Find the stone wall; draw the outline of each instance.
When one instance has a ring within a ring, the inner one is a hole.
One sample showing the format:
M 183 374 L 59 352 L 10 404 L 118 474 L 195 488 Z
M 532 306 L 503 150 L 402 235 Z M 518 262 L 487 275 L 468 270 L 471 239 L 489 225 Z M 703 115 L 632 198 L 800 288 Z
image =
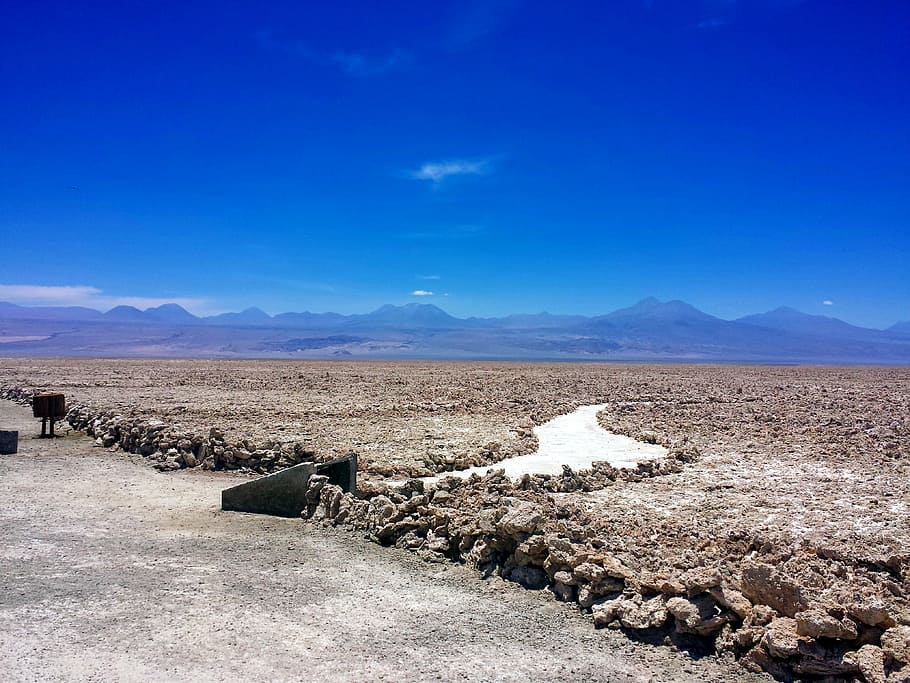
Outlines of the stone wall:
M 72 428 L 94 438 L 97 445 L 108 448 L 113 447 L 148 458 L 157 469 L 164 471 L 195 467 L 218 470 L 245 468 L 263 474 L 292 466 L 305 461 L 319 460 L 318 456 L 298 443 L 289 444 L 269 442 L 257 444 L 247 439 L 228 442 L 220 429 L 213 427 L 206 433 L 194 433 L 154 418 L 135 418 L 112 411 L 99 410 L 81 403 L 69 405 L 65 419 Z M 0 388 L 0 397 L 29 405 L 36 390 L 17 387 Z
M 596 628 L 621 629 L 636 638 L 674 646 L 699 654 L 709 651 L 739 660 L 748 670 L 768 672 L 781 679 L 816 676 L 876 683 L 910 681 L 910 616 L 900 574 L 884 588 L 893 590 L 895 600 L 881 600 L 880 585 L 856 572 L 839 600 L 821 599 L 818 584 L 835 585 L 854 569 L 836 560 L 797 555 L 784 562 L 770 548 L 756 548 L 755 539 L 741 539 L 738 550 L 717 563 L 699 564 L 698 554 L 680 558 L 674 567 L 648 568 L 648 558 L 622 557 L 606 550 L 604 542 L 585 521 L 586 511 L 548 491 L 602 485 L 604 473 L 564 473 L 564 477 L 527 476 L 514 484 L 499 471 L 465 480 L 448 476 L 432 487 L 414 479 L 399 487 L 367 483 L 353 496 L 316 478 L 306 496 L 312 503 L 304 516 L 327 525 L 340 525 L 365 532 L 378 543 L 414 551 L 428 561 L 455 561 L 473 566 L 485 575 L 495 574 L 531 589 L 550 590 L 559 600 L 577 603 L 580 610 L 591 614 Z

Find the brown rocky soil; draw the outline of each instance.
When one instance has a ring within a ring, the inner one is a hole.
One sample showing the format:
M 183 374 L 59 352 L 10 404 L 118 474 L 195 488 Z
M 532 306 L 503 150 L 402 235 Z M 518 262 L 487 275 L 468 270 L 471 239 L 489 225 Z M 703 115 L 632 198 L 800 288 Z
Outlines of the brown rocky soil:
M 494 576 L 482 582 L 474 571 L 452 563 L 426 563 L 407 551 L 382 548 L 350 533 L 287 519 L 219 511 L 219 491 L 250 476 L 189 470 L 164 474 L 154 470 L 139 456 L 109 454 L 61 425 L 62 439 L 34 440 L 35 422 L 26 408 L 0 400 L 0 427 L 21 430 L 19 454 L 0 456 L 4 503 L 0 510 L 0 574 L 5 578 L 0 597 L 0 677 L 4 681 L 333 681 L 545 681 L 570 680 L 654 683 L 695 680 L 744 683 L 768 680 L 711 658 L 693 661 L 680 652 L 633 643 L 614 631 L 594 632 L 589 619 L 542 593 L 532 593 Z
M 313 491 L 316 518 L 365 530 L 377 540 L 433 557 L 447 557 L 528 585 L 546 585 L 557 596 L 592 612 L 597 624 L 625 630 L 629 635 L 696 649 L 709 647 L 780 676 L 827 676 L 897 681 L 908 677 L 910 560 L 910 369 L 722 366 L 215 362 L 187 361 L 51 361 L 0 360 L 0 385 L 59 389 L 86 405 L 70 418 L 109 445 L 118 444 L 152 458 L 160 468 L 245 466 L 264 471 L 313 456 L 324 459 L 353 448 L 364 457 L 366 482 L 355 499 L 328 488 Z M 535 448 L 529 428 L 577 406 L 606 402 L 599 419 L 607 429 L 667 445 L 672 453 L 666 462 L 620 473 L 607 466 L 554 478 L 532 477 L 515 486 L 494 476 L 422 490 L 417 484 L 398 491 L 380 484 L 383 476 L 419 475 L 488 462 Z M 511 514 L 529 514 L 534 523 L 516 526 L 508 521 Z M 169 427 L 146 428 L 149 418 Z

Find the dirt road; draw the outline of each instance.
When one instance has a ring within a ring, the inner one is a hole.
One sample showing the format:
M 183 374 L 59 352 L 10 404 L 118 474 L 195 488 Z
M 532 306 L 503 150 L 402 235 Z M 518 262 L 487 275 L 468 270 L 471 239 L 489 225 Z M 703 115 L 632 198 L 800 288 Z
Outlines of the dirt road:
M 20 430 L 20 453 L 0 458 L 0 532 L 4 541 L 0 553 L 0 668 L 6 681 L 93 680 L 149 681 L 296 680 L 448 680 L 749 681 L 768 680 L 707 659 L 696 662 L 670 649 L 633 644 L 618 633 L 594 630 L 589 619 L 543 593 L 527 591 L 497 579 L 485 581 L 464 566 L 427 564 L 403 551 L 385 549 L 346 533 L 305 525 L 300 521 L 219 511 L 219 490 L 238 481 L 238 477 L 194 472 L 159 474 L 140 458 L 93 447 L 91 441 L 71 433 L 52 441 L 32 439 L 37 424 L 23 407 L 0 400 L 0 427 Z

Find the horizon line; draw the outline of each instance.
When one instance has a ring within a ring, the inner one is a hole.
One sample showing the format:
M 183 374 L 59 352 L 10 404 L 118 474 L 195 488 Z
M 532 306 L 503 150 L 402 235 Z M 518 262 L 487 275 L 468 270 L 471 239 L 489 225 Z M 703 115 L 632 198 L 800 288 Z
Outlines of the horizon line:
M 131 309 L 141 314 L 153 312 L 165 307 L 174 307 L 201 322 L 225 316 L 235 316 L 251 311 L 256 311 L 271 319 L 285 315 L 334 315 L 347 318 L 374 314 L 388 308 L 397 309 L 412 307 L 433 308 L 457 321 L 488 320 L 499 320 L 512 317 L 529 316 L 543 316 L 594 319 L 604 317 L 649 302 L 654 302 L 659 305 L 678 303 L 689 307 L 698 312 L 725 322 L 738 322 L 757 315 L 765 315 L 779 311 L 792 311 L 808 317 L 837 321 L 859 329 L 878 331 L 887 331 L 910 320 L 897 320 L 887 327 L 878 328 L 852 324 L 838 317 L 807 313 L 791 306 L 783 305 L 758 313 L 749 314 L 732 319 L 722 318 L 705 312 L 689 303 L 679 299 L 660 300 L 652 296 L 647 296 L 630 305 L 617 308 L 607 312 L 590 315 L 575 313 L 552 313 L 548 311 L 526 312 L 515 312 L 498 316 L 471 316 L 460 318 L 449 313 L 435 303 L 423 302 L 410 302 L 403 304 L 383 304 L 376 308 L 365 312 L 344 314 L 333 311 L 282 311 L 274 314 L 270 314 L 258 306 L 250 306 L 238 311 L 228 311 L 205 315 L 196 315 L 177 302 L 185 299 L 177 297 L 173 301 L 157 298 L 164 303 L 143 309 L 127 304 L 118 304 L 106 310 L 78 304 L 20 304 L 5 300 L 0 300 L 0 305 L 7 305 L 27 309 L 50 309 L 54 308 L 90 310 L 104 316 L 116 309 Z

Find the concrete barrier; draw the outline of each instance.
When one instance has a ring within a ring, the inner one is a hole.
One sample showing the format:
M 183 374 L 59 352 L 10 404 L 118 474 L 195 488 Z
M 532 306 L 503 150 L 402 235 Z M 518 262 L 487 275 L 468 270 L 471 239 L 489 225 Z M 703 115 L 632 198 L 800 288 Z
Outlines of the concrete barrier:
M 325 463 L 303 463 L 227 489 L 222 491 L 222 510 L 246 512 L 286 517 L 298 517 L 307 506 L 306 495 L 307 485 L 311 476 L 317 474 L 327 476 L 330 484 L 336 484 L 347 492 L 354 493 L 356 488 L 357 454 L 350 455 Z

